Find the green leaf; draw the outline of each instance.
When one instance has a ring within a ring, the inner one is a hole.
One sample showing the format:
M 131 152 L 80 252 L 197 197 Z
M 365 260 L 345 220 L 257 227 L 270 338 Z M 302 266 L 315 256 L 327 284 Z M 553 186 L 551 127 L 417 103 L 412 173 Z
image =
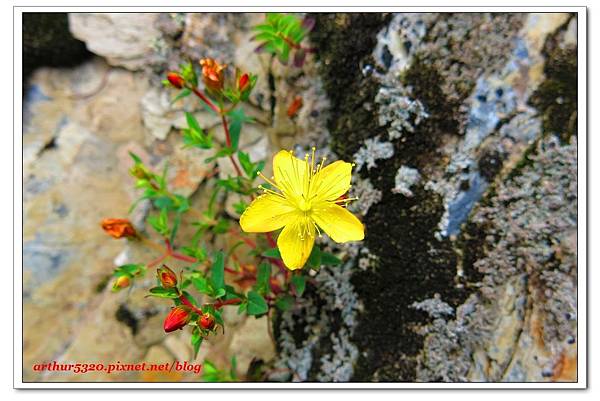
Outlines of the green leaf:
M 291 295 L 287 294 L 284 295 L 279 297 L 275 300 L 275 305 L 279 310 L 284 311 L 291 309 L 294 303 L 294 299 Z
M 151 296 L 162 298 L 179 298 L 179 295 L 177 289 L 173 288 L 154 287 L 149 290 Z
M 192 129 L 200 133 L 204 133 L 198 122 L 192 113 L 186 112 L 185 111 L 185 115 L 188 126 Z
M 140 273 L 144 270 L 145 266 L 142 264 L 125 264 L 127 265 L 122 265 L 118 267 L 115 271 L 115 276 L 119 276 L 123 274 L 134 276 Z
M 211 276 L 210 278 L 212 287 L 216 292 L 220 289 L 224 289 L 225 284 L 224 281 L 224 254 L 221 250 L 215 254 L 211 268 Z
M 258 267 L 256 279 L 256 283 L 254 289 L 260 294 L 264 295 L 269 292 L 270 285 L 271 269 L 271 265 L 266 262 L 262 262 Z
M 213 298 L 220 298 L 227 294 L 225 288 L 221 288 L 217 290 L 216 290 L 214 294 L 213 293 Z
M 308 265 L 311 267 L 315 268 L 319 268 L 321 265 L 321 251 L 319 247 L 314 245 L 310 255 L 308 259 Z
M 245 114 L 243 109 L 241 107 L 233 110 L 226 114 L 231 118 L 229 127 L 231 142 L 231 146 L 235 151 L 238 147 L 241 130 L 244 123 L 250 123 L 254 121 L 253 119 Z
M 306 280 L 305 276 L 298 275 L 294 275 L 293 277 L 292 275 L 291 281 L 295 288 L 295 290 L 298 296 L 302 296 L 303 293 L 305 289 Z
M 235 151 L 233 148 L 225 147 L 216 152 L 213 156 L 206 159 L 205 160 L 206 164 L 213 161 L 219 158 L 225 157 L 229 157 L 235 153 Z
M 268 312 L 268 304 L 262 296 L 256 292 L 252 290 L 248 292 L 248 302 L 247 311 L 248 315 L 260 315 L 264 314 Z
M 143 164 L 141 158 L 134 153 L 130 151 L 128 152 L 130 156 L 134 161 L 134 162 L 139 164 Z
M 339 265 L 343 262 L 340 259 L 333 255 L 333 254 L 321 251 L 321 264 L 323 265 L 334 266 Z
M 164 236 L 169 236 L 168 218 L 167 209 L 166 207 L 163 207 L 159 215 L 149 216 L 147 220 L 152 227 L 160 234 Z
M 262 253 L 263 258 L 264 257 L 276 259 L 281 259 L 281 255 L 279 249 L 277 248 L 271 248 Z
M 212 293 L 212 290 L 208 281 L 205 277 L 191 277 L 190 280 L 192 284 L 200 293 L 204 294 L 208 294 Z
M 194 358 L 195 360 L 197 356 L 201 345 L 203 340 L 203 338 L 198 327 L 194 328 L 194 329 L 192 333 L 191 342 L 194 352 Z

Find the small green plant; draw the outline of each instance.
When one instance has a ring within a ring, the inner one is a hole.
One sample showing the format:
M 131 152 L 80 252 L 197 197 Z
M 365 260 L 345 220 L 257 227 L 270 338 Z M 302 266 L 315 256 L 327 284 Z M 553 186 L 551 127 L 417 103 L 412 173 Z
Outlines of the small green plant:
M 268 13 L 264 22 L 252 28 L 258 33 L 252 38 L 256 41 L 261 42 L 255 51 L 274 54 L 282 64 L 287 64 L 291 58 L 293 61 L 293 65 L 300 68 L 304 63 L 306 55 L 314 50 L 303 46 L 301 43 L 314 26 L 315 20 L 309 17 L 302 19 L 294 15 L 275 13 Z

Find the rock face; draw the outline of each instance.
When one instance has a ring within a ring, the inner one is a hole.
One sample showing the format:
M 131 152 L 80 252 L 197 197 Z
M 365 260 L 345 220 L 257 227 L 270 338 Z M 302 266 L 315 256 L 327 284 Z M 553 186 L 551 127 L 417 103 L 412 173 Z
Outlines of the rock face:
M 35 372 L 32 365 L 45 362 L 152 363 L 191 360 L 189 331 L 165 335 L 161 326 L 170 304 L 144 297 L 154 279 L 151 274 L 126 292 L 110 293 L 110 275 L 115 265 L 157 257 L 138 244 L 108 239 L 98 227 L 102 217 L 124 217 L 138 195 L 128 174 L 130 150 L 159 171 L 168 162 L 168 185 L 200 208 L 207 203 L 212 184 L 206 177 L 216 174 L 223 179 L 234 170 L 227 160 L 204 164 L 211 152 L 183 149 L 179 130 L 186 125 L 184 111 L 193 112 L 218 145 L 225 142 L 218 120 L 189 97 L 171 104 L 172 93 L 160 86 L 161 76 L 184 60 L 209 56 L 259 75 L 258 83 L 244 112 L 256 121 L 245 125 L 239 146 L 256 158 L 267 158 L 280 148 L 303 150 L 315 144 L 321 156 L 355 161 L 352 195 L 361 199 L 350 206 L 366 224 L 365 242 L 339 245 L 325 239 L 322 245 L 344 259 L 343 265 L 313 270 L 301 304 L 270 319 L 247 319 L 226 308 L 227 332 L 204 343 L 196 362 L 206 359 L 225 369 L 236 355 L 239 376 L 254 380 L 295 381 L 572 381 L 577 379 L 577 68 L 576 17 L 568 14 L 481 13 L 455 14 L 315 14 L 316 25 L 309 39 L 316 50 L 301 69 L 290 68 L 254 51 L 251 27 L 262 19 L 261 14 L 70 14 L 71 33 L 100 57 L 72 69 L 37 69 L 25 98 L 23 143 L 24 165 L 24 380 L 75 381 L 198 381 L 194 373 L 115 372 L 86 375 Z M 225 212 L 235 219 L 236 196 L 220 199 Z M 131 217 L 140 230 L 148 207 L 142 203 Z M 288 106 L 299 96 L 304 103 L 295 116 L 287 116 Z
M 330 129 L 335 151 L 345 158 L 357 157 L 360 169 L 356 179 L 360 187 L 364 181 L 381 193 L 380 201 L 370 202 L 366 218 L 368 256 L 359 258 L 361 268 L 350 280 L 364 307 L 350 342 L 358 347 L 352 379 L 394 381 L 513 381 L 576 380 L 576 291 L 577 273 L 575 237 L 577 227 L 576 142 L 576 17 L 563 14 L 408 14 L 386 15 L 319 15 L 312 39 L 319 49 L 324 83 L 331 102 Z M 351 33 L 357 29 L 364 33 L 359 39 Z
M 105 57 L 111 65 L 120 66 L 133 70 L 140 70 L 153 59 L 155 42 L 160 38 L 161 33 L 155 26 L 159 14 L 153 13 L 143 13 L 137 14 L 133 17 L 127 13 L 71 13 L 68 17 L 71 31 L 75 37 L 85 42 L 88 50 L 98 55 Z

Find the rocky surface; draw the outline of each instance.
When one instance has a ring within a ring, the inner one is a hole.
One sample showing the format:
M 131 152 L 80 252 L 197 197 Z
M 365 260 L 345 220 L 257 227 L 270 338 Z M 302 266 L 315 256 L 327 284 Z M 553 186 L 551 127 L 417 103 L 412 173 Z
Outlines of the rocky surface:
M 301 69 L 286 68 L 268 56 L 255 54 L 250 27 L 262 19 L 260 14 L 145 14 L 70 14 L 71 32 L 99 57 L 73 68 L 38 68 L 26 93 L 24 119 L 24 380 L 196 381 L 194 374 L 114 372 L 82 375 L 34 372 L 31 365 L 42 361 L 125 363 L 190 360 L 189 332 L 165 335 L 161 327 L 168 303 L 143 297 L 152 275 L 129 290 L 111 294 L 109 277 L 115 265 L 154 258 L 138 244 L 108 239 L 99 228 L 101 218 L 125 216 L 137 193 L 128 174 L 130 149 L 158 170 L 169 162 L 169 186 L 199 206 L 206 203 L 211 183 L 205 179 L 217 167 L 222 178 L 233 171 L 227 160 L 206 166 L 207 151 L 181 149 L 180 129 L 185 126 L 184 111 L 192 111 L 220 144 L 225 139 L 214 117 L 190 98 L 171 104 L 172 93 L 160 86 L 161 74 L 189 58 L 214 57 L 260 76 L 245 112 L 256 120 L 245 126 L 240 146 L 257 158 L 267 158 L 277 149 L 317 145 L 320 155 L 356 161 L 352 192 L 361 199 L 350 207 L 364 219 L 367 234 L 365 242 L 340 246 L 326 241 L 324 245 L 344 258 L 344 265 L 313 272 L 303 303 L 271 320 L 240 317 L 231 309 L 226 334 L 204 343 L 197 362 L 207 359 L 224 368 L 235 354 L 240 376 L 258 380 L 329 381 L 576 381 L 577 331 L 577 197 L 576 17 L 565 14 L 317 14 L 310 44 L 318 49 Z M 304 104 L 295 117 L 287 116 L 288 105 L 299 95 Z M 141 205 L 132 217 L 139 226 L 146 209 Z M 233 218 L 235 198 L 221 200 Z

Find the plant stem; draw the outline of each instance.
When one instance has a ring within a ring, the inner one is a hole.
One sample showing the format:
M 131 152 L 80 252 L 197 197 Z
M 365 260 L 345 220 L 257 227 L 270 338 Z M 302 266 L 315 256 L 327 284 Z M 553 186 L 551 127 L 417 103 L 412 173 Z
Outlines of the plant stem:
M 222 123 L 224 128 L 226 140 L 226 144 L 230 149 L 232 145 L 230 132 L 225 114 L 221 113 Z M 242 178 L 243 175 L 233 155 L 229 155 L 229 159 L 230 159 L 238 176 Z
M 179 299 L 183 304 L 189 307 L 196 313 L 201 315 L 202 313 L 203 315 L 203 311 L 195 306 L 189 301 L 185 295 L 181 294 L 180 293 Z
M 228 299 L 230 300 L 217 301 L 214 305 L 215 309 L 219 309 L 224 306 L 229 305 L 234 305 L 238 304 L 242 302 L 242 299 L 238 298 Z
M 191 88 L 191 89 L 196 96 L 197 96 L 215 112 L 218 114 L 222 114 L 218 107 L 213 104 L 204 94 L 195 87 Z

